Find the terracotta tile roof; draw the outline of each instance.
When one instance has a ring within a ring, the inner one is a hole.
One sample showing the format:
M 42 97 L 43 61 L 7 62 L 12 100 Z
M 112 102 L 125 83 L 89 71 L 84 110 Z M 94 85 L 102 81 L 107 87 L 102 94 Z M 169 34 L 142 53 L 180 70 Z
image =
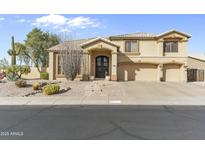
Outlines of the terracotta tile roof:
M 93 39 L 94 38 L 91 38 L 87 39 L 83 39 L 68 41 L 66 41 L 62 43 L 52 47 L 47 50 L 48 51 L 53 51 L 66 50 L 66 47 L 69 46 L 74 46 L 71 44 L 75 44 L 75 48 L 76 46 L 75 50 L 83 50 L 80 45 L 81 45 L 81 44 Z
M 188 34 L 183 32 L 178 31 L 173 29 L 163 33 L 157 34 L 142 32 L 133 33 L 127 34 L 116 35 L 108 37 L 100 38 L 106 40 L 107 42 L 113 39 L 123 39 L 136 38 L 149 39 L 153 39 L 161 37 L 170 33 L 175 32 L 185 36 L 189 38 L 192 36 Z M 71 44 L 75 43 L 75 50 L 83 50 L 81 46 L 81 45 L 89 43 L 89 41 L 96 40 L 94 39 L 99 39 L 97 36 L 96 38 L 80 39 L 78 40 L 66 41 L 63 43 L 57 45 L 48 49 L 47 51 L 51 51 L 49 52 L 56 51 L 54 52 L 61 50 L 66 50 L 65 46 L 68 47 L 68 46 L 72 46 Z
M 124 38 L 128 37 L 128 38 L 132 37 L 143 38 L 152 38 L 158 36 L 156 34 L 143 32 L 138 32 L 138 33 L 124 34 L 118 35 L 110 36 L 110 38 Z
M 184 32 L 178 31 L 174 29 L 171 29 L 171 30 L 158 34 L 157 37 L 160 37 L 174 32 L 185 36 L 189 38 L 191 37 L 191 35 Z

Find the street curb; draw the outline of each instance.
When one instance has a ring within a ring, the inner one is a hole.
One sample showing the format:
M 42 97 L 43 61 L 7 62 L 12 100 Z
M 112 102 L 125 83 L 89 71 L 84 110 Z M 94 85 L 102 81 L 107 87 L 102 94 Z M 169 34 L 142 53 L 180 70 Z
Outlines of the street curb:
M 123 105 L 121 106 L 128 105 L 145 105 L 149 106 L 170 105 L 188 105 L 186 106 L 194 105 L 199 106 L 205 105 L 205 96 L 189 97 L 184 98 L 180 97 L 179 98 L 175 97 L 176 98 L 170 97 L 163 97 L 157 98 L 157 97 L 152 99 L 132 97 L 133 98 L 119 97 L 98 96 L 94 96 L 82 97 L 84 96 L 78 97 L 70 97 L 68 96 L 56 97 L 50 96 L 52 97 L 0 97 L 0 106 L 14 106 L 20 105 L 18 106 L 44 105 L 42 106 L 49 105 L 100 105 Z

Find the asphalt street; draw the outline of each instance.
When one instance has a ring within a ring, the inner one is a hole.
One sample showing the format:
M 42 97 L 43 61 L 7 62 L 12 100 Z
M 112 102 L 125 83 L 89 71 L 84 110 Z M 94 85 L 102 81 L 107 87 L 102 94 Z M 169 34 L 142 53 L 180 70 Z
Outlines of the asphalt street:
M 205 106 L 116 106 L 57 106 L 0 106 L 0 139 L 27 139 L 31 140 L 40 139 L 48 140 L 52 139 L 63 140 L 63 139 L 70 140 L 102 140 L 106 139 L 111 140 L 123 140 L 127 139 L 138 140 L 146 140 L 183 139 L 205 139 Z

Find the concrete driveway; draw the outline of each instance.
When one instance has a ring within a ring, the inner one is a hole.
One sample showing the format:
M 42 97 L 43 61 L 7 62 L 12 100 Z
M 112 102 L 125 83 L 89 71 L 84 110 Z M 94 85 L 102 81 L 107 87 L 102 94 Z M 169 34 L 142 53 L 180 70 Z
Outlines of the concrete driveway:
M 0 97 L 0 105 L 111 105 L 115 104 L 120 105 L 205 105 L 205 87 L 204 83 L 185 83 L 163 82 L 114 82 L 114 86 L 102 88 L 99 93 L 95 93 L 95 95 L 87 95 L 67 96 L 61 96 L 37 97 Z M 94 82 L 90 82 L 90 85 L 97 84 Z M 111 84 L 112 82 L 106 82 Z
M 123 92 L 122 96 L 117 97 L 126 100 L 131 103 L 137 102 L 141 102 L 142 106 L 144 104 L 159 104 L 164 105 L 162 104 L 171 105 L 196 105 L 198 104 L 203 105 L 205 102 L 205 87 L 204 83 L 186 83 L 166 82 L 121 82 L 119 83 Z
M 124 92 L 124 96 L 127 97 L 138 97 L 149 98 L 153 98 L 158 97 L 156 98 L 165 97 L 187 97 L 204 96 L 205 94 L 205 85 L 202 83 L 186 83 L 166 82 L 120 82 L 121 85 Z

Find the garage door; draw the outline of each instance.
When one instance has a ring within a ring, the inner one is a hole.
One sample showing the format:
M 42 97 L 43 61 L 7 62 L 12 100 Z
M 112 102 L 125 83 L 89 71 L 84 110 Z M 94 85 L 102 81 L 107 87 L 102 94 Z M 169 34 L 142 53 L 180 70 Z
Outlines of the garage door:
M 147 64 L 136 64 L 134 65 L 127 65 L 119 66 L 118 69 L 118 80 L 123 81 L 127 80 L 130 81 L 157 81 L 157 65 Z
M 175 82 L 176 80 L 176 82 L 181 80 L 180 77 L 181 76 L 180 69 L 181 65 L 173 64 L 166 64 L 168 65 L 164 65 L 164 73 L 163 71 L 164 75 L 163 73 L 164 79 L 166 81 L 171 81 Z

